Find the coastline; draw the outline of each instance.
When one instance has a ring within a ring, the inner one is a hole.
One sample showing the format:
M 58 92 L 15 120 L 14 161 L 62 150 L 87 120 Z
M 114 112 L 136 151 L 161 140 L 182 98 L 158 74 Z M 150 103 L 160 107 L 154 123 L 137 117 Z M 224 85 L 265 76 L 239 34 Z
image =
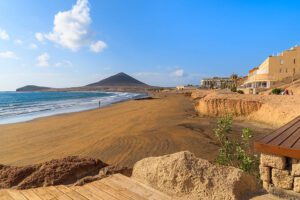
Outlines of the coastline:
M 124 103 L 129 101 L 144 100 L 144 99 L 142 96 L 141 98 L 133 99 L 129 99 L 116 102 L 111 103 L 97 108 L 93 108 L 82 110 L 70 112 L 59 113 L 51 115 L 46 116 L 36 117 L 36 118 L 24 121 L 16 122 L 14 123 L 0 124 L 0 129 L 1 127 L 1 126 L 12 125 L 14 125 L 22 123 L 28 123 L 45 119 L 53 117 L 66 116 L 78 113 L 83 113 L 96 110 L 100 110 L 105 108 L 110 107 L 115 105 Z
M 0 164 L 22 166 L 47 161 L 51 159 L 61 158 L 72 155 L 85 156 L 101 159 L 109 164 L 118 164 L 131 167 L 137 161 L 143 158 L 151 156 L 157 156 L 187 150 L 193 152 L 198 156 L 212 161 L 218 150 L 218 146 L 215 143 L 212 130 L 215 126 L 215 119 L 198 117 L 194 108 L 194 103 L 191 98 L 181 94 L 177 94 L 155 93 L 152 99 L 126 101 L 101 108 L 40 118 L 30 121 L 20 123 L 4 125 L 0 126 Z M 249 127 L 253 129 L 255 133 L 255 138 L 269 133 L 271 129 L 243 122 L 234 124 L 233 131 L 233 136 L 239 136 L 243 127 Z
M 72 107 L 64 109 L 52 110 L 44 112 L 33 113 L 29 113 L 20 115 L 16 115 L 5 119 L 5 118 L 0 120 L 0 126 L 5 125 L 21 123 L 29 122 L 35 120 L 42 118 L 61 115 L 87 111 L 97 109 L 99 109 L 98 102 L 97 105 L 92 105 L 82 106 Z M 134 95 L 130 97 L 126 97 L 124 100 L 120 95 L 117 99 L 112 99 L 108 102 L 102 103 L 100 108 L 102 108 L 115 104 L 123 102 L 142 98 L 149 97 L 149 93 L 144 93 L 122 92 L 105 92 L 103 93 L 122 94 L 130 94 Z M 86 93 L 95 92 L 100 92 L 98 91 L 65 91 L 68 92 L 81 92 L 79 93 L 88 92 Z M 53 91 L 47 91 L 47 93 L 50 92 L 50 93 Z M 103 97 L 99 97 L 100 99 Z M 104 98 L 106 98 L 105 95 Z M 76 100 L 78 99 L 73 99 Z

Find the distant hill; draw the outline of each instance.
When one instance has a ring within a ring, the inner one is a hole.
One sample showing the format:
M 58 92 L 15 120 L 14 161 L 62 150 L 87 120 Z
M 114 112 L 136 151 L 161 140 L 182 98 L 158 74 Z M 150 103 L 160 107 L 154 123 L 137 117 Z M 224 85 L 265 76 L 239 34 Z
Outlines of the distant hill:
M 115 75 L 109 77 L 98 82 L 87 85 L 87 86 L 91 87 L 89 86 L 123 86 L 121 87 L 128 86 L 142 86 L 147 87 L 148 85 L 122 72 Z
M 150 86 L 130 76 L 122 72 L 115 75 L 109 77 L 98 82 L 94 83 L 84 86 L 80 87 L 62 88 L 55 88 L 43 87 L 32 85 L 28 85 L 24 87 L 20 88 L 19 88 L 15 91 L 101 91 L 122 92 L 144 92 L 150 89 L 155 87 L 151 86 Z
M 30 91 L 39 91 L 52 89 L 48 87 L 44 87 L 32 85 L 28 85 L 17 89 L 15 90 L 19 92 Z

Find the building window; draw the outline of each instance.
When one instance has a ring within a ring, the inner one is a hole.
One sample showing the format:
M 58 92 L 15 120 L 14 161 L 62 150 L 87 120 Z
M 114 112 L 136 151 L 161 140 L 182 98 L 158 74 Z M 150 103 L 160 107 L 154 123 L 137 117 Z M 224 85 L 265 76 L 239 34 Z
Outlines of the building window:
M 284 63 L 283 59 L 280 59 L 280 64 L 283 65 Z
M 287 74 L 288 70 L 286 67 L 286 72 Z
M 279 72 L 282 73 L 282 69 L 280 68 Z
M 296 64 L 296 59 L 294 57 L 294 64 Z

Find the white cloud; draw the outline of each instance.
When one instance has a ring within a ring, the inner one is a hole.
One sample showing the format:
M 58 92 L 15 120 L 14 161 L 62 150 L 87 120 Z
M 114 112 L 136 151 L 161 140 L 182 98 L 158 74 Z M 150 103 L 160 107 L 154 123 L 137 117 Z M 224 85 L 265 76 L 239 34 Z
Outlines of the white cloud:
M 44 35 L 41 33 L 37 32 L 36 34 L 35 32 L 35 37 L 39 42 L 43 42 L 44 40 Z
M 9 40 L 10 38 L 8 34 L 5 30 L 1 29 L 0 30 L 0 39 L 3 40 Z
M 95 42 L 90 45 L 90 51 L 97 53 L 102 52 L 107 46 L 108 45 L 104 42 L 102 41 L 99 41 Z
M 29 44 L 28 48 L 31 49 L 37 49 L 39 47 L 34 43 L 30 43 L 32 44 Z
M 77 0 L 77 2 L 72 9 L 67 11 L 59 12 L 55 15 L 54 22 L 53 32 L 45 35 L 45 38 L 73 51 L 77 51 L 83 46 L 87 44 L 89 35 L 88 27 L 91 22 L 90 14 L 89 13 L 90 9 L 88 4 L 88 0 Z
M 18 59 L 18 58 L 14 52 L 10 51 L 6 51 L 4 52 L 0 52 L 0 58 L 11 59 Z
M 72 67 L 73 65 L 74 64 L 70 61 L 68 60 L 64 60 L 60 62 L 57 62 L 55 65 L 55 67 Z
M 180 77 L 184 77 L 185 75 L 184 70 L 182 69 L 178 69 L 174 71 L 171 73 L 172 76 L 180 78 Z
M 37 57 L 37 65 L 41 67 L 47 67 L 49 66 L 49 62 L 50 56 L 46 53 L 45 53 L 41 54 L 41 55 Z
M 54 24 L 52 32 L 48 33 L 49 34 L 36 33 L 37 40 L 42 41 L 46 39 L 60 45 L 61 46 L 75 52 L 81 48 L 85 46 L 89 46 L 90 50 L 97 53 L 102 51 L 108 46 L 102 41 L 92 42 L 91 35 L 89 28 L 90 23 L 91 25 L 90 9 L 88 0 L 77 0 L 76 4 L 73 6 L 71 10 L 63 11 L 58 12 L 54 17 Z
M 17 45 L 22 45 L 23 43 L 23 41 L 19 39 L 15 39 L 17 40 L 14 40 L 14 43 Z

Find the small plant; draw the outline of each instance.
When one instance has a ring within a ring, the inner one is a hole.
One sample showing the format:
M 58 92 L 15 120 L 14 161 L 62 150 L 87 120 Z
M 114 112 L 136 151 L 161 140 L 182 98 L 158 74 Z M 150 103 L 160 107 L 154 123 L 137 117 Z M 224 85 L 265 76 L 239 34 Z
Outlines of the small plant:
M 240 140 L 238 141 L 233 140 L 228 137 L 231 131 L 232 125 L 232 116 L 225 116 L 220 118 L 219 118 L 217 122 L 217 126 L 214 130 L 215 135 L 220 145 L 219 153 L 215 161 L 217 164 L 236 167 L 257 177 L 258 175 L 258 166 L 259 164 L 258 159 L 255 155 L 251 155 L 250 140 L 252 137 L 252 133 L 251 129 L 247 128 L 243 129 Z
M 242 94 L 244 94 L 244 91 L 242 90 L 238 90 L 237 93 Z
M 280 95 L 282 93 L 282 89 L 278 88 L 273 88 L 275 89 L 272 89 L 271 93 L 273 94 Z
M 233 86 L 230 88 L 232 92 L 237 92 L 237 90 L 236 86 Z

